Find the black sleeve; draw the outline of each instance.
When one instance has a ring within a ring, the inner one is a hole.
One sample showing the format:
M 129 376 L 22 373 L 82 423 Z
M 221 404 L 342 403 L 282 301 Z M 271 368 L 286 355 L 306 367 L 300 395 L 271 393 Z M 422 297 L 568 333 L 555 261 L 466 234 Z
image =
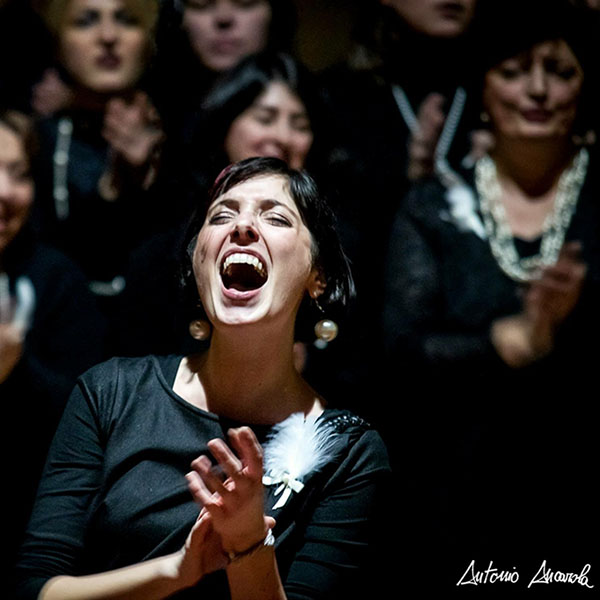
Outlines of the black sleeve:
M 431 367 L 451 367 L 461 364 L 475 365 L 484 362 L 498 363 L 499 359 L 491 343 L 489 329 L 491 323 L 486 323 L 476 328 L 460 330 L 451 326 L 447 315 L 448 305 L 454 295 L 466 291 L 447 287 L 452 265 L 447 262 L 442 263 L 440 245 L 427 225 L 406 211 L 401 211 L 396 218 L 392 231 L 386 268 L 383 325 L 385 344 L 388 355 L 394 358 Z M 421 198 L 425 203 L 429 198 Z
M 102 480 L 103 448 L 97 412 L 91 395 L 83 380 L 80 380 L 71 395 L 51 447 L 17 569 L 18 599 L 35 599 L 46 582 L 55 575 L 75 575 L 77 563 L 83 552 L 85 534 L 93 500 Z
M 78 377 L 85 371 L 103 359 L 106 323 L 87 287 L 87 283 L 82 273 L 69 259 L 45 247 L 37 251 L 36 258 L 29 272 L 38 296 L 34 322 L 26 337 L 23 358 L 18 367 L 22 372 L 20 378 L 46 402 L 50 403 L 55 415 L 59 417 Z
M 382 530 L 381 520 L 385 512 L 384 503 L 391 493 L 390 474 L 386 450 L 378 434 L 371 430 L 364 433 L 354 445 L 327 485 L 323 489 L 322 494 L 306 528 L 302 545 L 297 552 L 284 581 L 284 587 L 289 600 L 315 600 L 321 598 L 331 600 L 348 600 L 365 597 L 361 585 L 364 579 L 368 579 L 368 588 L 372 594 L 380 583 L 383 592 L 385 581 L 379 572 L 376 578 L 371 577 L 373 563 L 381 567 L 378 535 Z M 388 526 L 387 534 L 393 536 Z

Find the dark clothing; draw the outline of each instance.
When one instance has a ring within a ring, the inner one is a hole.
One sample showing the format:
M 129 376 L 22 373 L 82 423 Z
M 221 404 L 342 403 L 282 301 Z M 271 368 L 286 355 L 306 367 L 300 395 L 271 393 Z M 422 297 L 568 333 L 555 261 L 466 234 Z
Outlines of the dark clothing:
M 451 216 L 444 186 L 433 179 L 415 187 L 395 220 L 387 266 L 384 330 L 388 355 L 386 379 L 390 387 L 415 390 L 413 396 L 398 406 L 392 422 L 401 422 L 403 433 L 382 431 L 389 442 L 393 465 L 403 465 L 410 491 L 406 498 L 419 526 L 408 535 L 415 543 L 418 565 L 430 564 L 433 546 L 438 549 L 449 572 L 446 585 L 454 585 L 474 557 L 484 561 L 512 560 L 506 567 L 538 568 L 544 558 L 555 558 L 554 569 L 581 568 L 592 559 L 590 553 L 598 534 L 597 499 L 591 483 L 598 451 L 592 415 L 592 398 L 587 391 L 594 383 L 595 346 L 600 332 L 600 320 L 597 309 L 600 291 L 600 207 L 597 196 L 598 186 L 592 162 L 565 240 L 579 240 L 588 269 L 585 286 L 577 306 L 558 332 L 553 353 L 527 368 L 511 369 L 498 357 L 489 338 L 493 320 L 521 312 L 523 287 L 502 272 L 494 259 L 487 239 L 481 239 L 471 230 L 461 230 Z M 539 242 L 514 241 L 522 257 L 539 251 Z
M 0 386 L 0 393 L 5 413 L 4 439 L 10 440 L 10 460 L 6 460 L 4 472 L 13 487 L 7 498 L 7 510 L 10 515 L 9 534 L 9 561 L 13 562 L 29 517 L 39 478 L 50 442 L 65 404 L 78 376 L 102 358 L 101 352 L 104 332 L 103 322 L 93 299 L 87 290 L 84 277 L 64 255 L 45 245 L 33 245 L 27 252 L 21 253 L 18 260 L 12 262 L 7 270 L 12 290 L 16 285 L 26 283 L 33 292 L 33 311 L 24 342 L 23 355 L 14 370 Z
M 193 458 L 208 453 L 207 442 L 214 437 L 225 438 L 227 430 L 236 424 L 195 407 L 174 393 L 172 387 L 181 356 L 111 359 L 82 376 L 71 398 L 51 450 L 20 563 L 21 598 L 35 598 L 42 585 L 53 575 L 101 572 L 180 550 L 199 511 L 189 494 L 184 476 Z M 311 475 L 303 492 L 294 495 L 282 508 L 274 510 L 276 485 L 266 487 L 265 512 L 275 517 L 278 564 L 289 598 L 347 598 L 370 555 L 376 506 L 389 491 L 387 455 L 378 435 L 359 419 L 344 411 L 326 411 L 321 420 L 330 424 L 336 435 L 332 460 L 320 471 Z M 180 595 L 193 598 L 200 592 L 211 598 L 229 597 L 221 572 L 203 579 L 195 590 Z M 271 427 L 255 426 L 255 431 L 262 444 Z
M 470 133 L 474 127 L 473 116 L 476 97 L 469 89 L 465 46 L 453 42 L 427 39 L 412 32 L 395 17 L 394 23 L 401 31 L 381 66 L 367 70 L 355 70 L 342 66 L 327 70 L 322 77 L 323 98 L 328 107 L 335 146 L 331 152 L 326 173 L 326 188 L 335 205 L 343 246 L 350 259 L 358 296 L 339 338 L 322 353 L 314 353 L 307 376 L 326 396 L 330 390 L 342 390 L 344 397 L 350 399 L 354 410 L 364 411 L 364 398 L 373 392 L 373 384 L 380 372 L 382 341 L 379 321 L 383 306 L 384 266 L 393 218 L 410 188 L 407 172 L 410 129 L 399 107 L 394 91 L 395 86 L 402 88 L 415 114 L 424 99 L 432 92 L 443 94 L 446 100 L 444 110 L 447 115 L 458 88 L 465 89 L 466 99 L 459 117 L 448 129 L 446 161 L 456 170 L 470 150 Z
M 103 313 L 110 319 L 116 310 L 117 300 L 126 284 L 125 275 L 130 251 L 139 243 L 169 223 L 170 215 L 174 214 L 177 200 L 171 201 L 155 188 L 145 191 L 139 182 L 125 181 L 118 199 L 106 200 L 98 191 L 99 180 L 109 164 L 109 147 L 101 134 L 103 114 L 72 111 L 40 121 L 38 128 L 40 143 L 39 157 L 34 166 L 36 182 L 36 198 L 34 222 L 42 239 L 58 248 L 70 257 L 84 273 Z M 162 207 L 169 200 L 169 210 L 165 211 Z
M 191 353 L 200 351 L 206 348 L 206 342 L 200 342 L 192 338 L 189 331 L 189 323 L 195 317 L 193 308 L 196 303 L 186 300 L 181 280 L 181 270 L 183 251 L 182 246 L 185 234 L 186 224 L 182 224 L 150 238 L 133 251 L 130 258 L 126 279 L 128 283 L 121 300 L 114 330 L 114 344 L 117 355 L 132 356 L 142 356 L 150 354 Z
M 54 66 L 53 55 L 53 46 L 51 37 L 38 14 L 32 8 L 30 0 L 6 0 L 0 8 L 0 67 L 0 104 L 4 107 L 8 107 L 27 113 L 31 113 L 31 94 L 33 85 L 41 80 L 45 69 Z

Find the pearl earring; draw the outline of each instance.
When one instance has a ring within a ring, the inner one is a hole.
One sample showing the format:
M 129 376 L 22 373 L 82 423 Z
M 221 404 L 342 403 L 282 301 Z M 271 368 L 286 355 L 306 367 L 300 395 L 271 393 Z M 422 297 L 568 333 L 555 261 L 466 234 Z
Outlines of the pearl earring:
M 333 320 L 324 318 L 316 323 L 314 330 L 315 334 L 318 339 L 318 344 L 323 346 L 337 337 L 339 330 L 338 325 Z M 313 298 L 316 305 L 320 312 L 324 314 L 324 310 L 323 309 L 315 298 Z
M 324 342 L 329 342 L 336 338 L 338 334 L 339 329 L 337 324 L 333 321 L 329 319 L 323 319 L 318 322 L 315 326 L 314 330 L 316 335 L 318 339 Z
M 208 339 L 210 337 L 211 331 L 210 323 L 207 320 L 197 319 L 190 322 L 189 329 L 190 335 L 195 339 L 199 341 L 203 341 Z

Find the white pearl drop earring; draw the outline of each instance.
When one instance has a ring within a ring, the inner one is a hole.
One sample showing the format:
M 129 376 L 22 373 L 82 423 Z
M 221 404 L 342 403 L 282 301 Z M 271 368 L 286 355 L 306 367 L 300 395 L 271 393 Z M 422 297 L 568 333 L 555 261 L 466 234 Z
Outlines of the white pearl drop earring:
M 337 337 L 339 330 L 338 325 L 331 319 L 324 318 L 318 321 L 314 327 L 314 331 L 320 345 L 325 345 Z M 325 312 L 315 297 L 313 295 L 313 299 L 320 312 L 324 314 Z

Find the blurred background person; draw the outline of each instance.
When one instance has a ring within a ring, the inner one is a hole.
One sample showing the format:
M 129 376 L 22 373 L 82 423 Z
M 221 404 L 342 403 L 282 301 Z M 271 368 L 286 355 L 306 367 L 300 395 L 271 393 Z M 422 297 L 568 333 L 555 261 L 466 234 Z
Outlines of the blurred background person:
M 462 160 L 470 151 L 470 134 L 474 111 L 469 106 L 469 66 L 473 59 L 469 30 L 476 4 L 476 0 L 462 0 L 451 4 L 434 0 L 400 0 L 364 3 L 355 31 L 356 45 L 346 62 L 324 71 L 321 76 L 323 93 L 335 128 L 335 143 L 329 158 L 329 169 L 341 219 L 345 224 L 348 254 L 353 266 L 357 289 L 357 304 L 353 312 L 352 340 L 337 349 L 353 349 L 346 355 L 332 356 L 335 366 L 324 368 L 343 380 L 330 383 L 336 387 L 342 385 L 360 402 L 371 390 L 372 374 L 381 362 L 381 334 L 376 315 L 381 315 L 385 257 L 393 215 L 413 180 L 437 171 L 453 177 Z M 377 205 L 377 216 L 372 215 L 374 201 Z
M 10 518 L 6 528 L 9 563 L 11 568 L 27 521 L 49 442 L 77 376 L 102 358 L 100 351 L 104 333 L 102 321 L 93 299 L 87 290 L 85 278 L 68 258 L 37 240 L 29 219 L 34 197 L 34 183 L 30 172 L 35 145 L 31 124 L 26 116 L 13 110 L 0 109 L 0 394 L 4 408 L 3 431 L 4 447 L 7 457 L 5 473 L 9 487 L 5 502 Z
M 594 383 L 594 348 L 600 329 L 597 307 L 600 290 L 600 211 L 594 149 L 580 146 L 590 127 L 596 74 L 589 17 L 563 1 L 486 2 L 476 23 L 481 75 L 481 109 L 494 140 L 493 148 L 464 174 L 464 187 L 447 187 L 439 177 L 415 185 L 395 219 L 387 264 L 383 331 L 386 342 L 388 385 L 401 385 L 395 410 L 403 433 L 388 437 L 393 460 L 407 467 L 409 513 L 417 515 L 410 537 L 415 543 L 417 564 L 436 546 L 443 556 L 453 556 L 453 572 L 461 574 L 473 558 L 505 557 L 522 568 L 539 566 L 540 557 L 586 563 L 597 533 L 596 498 L 590 488 L 591 457 L 598 453 L 591 422 L 592 399 L 586 391 Z M 569 471 L 568 484 L 557 474 Z
M 152 77 L 154 93 L 169 136 L 174 142 L 176 152 L 180 141 L 189 141 L 194 119 L 206 95 L 213 86 L 219 75 L 234 67 L 246 56 L 264 51 L 280 51 L 289 52 L 292 48 L 296 24 L 296 12 L 293 0 L 165 0 L 162 4 L 157 37 L 157 55 Z
M 110 318 L 117 297 L 125 287 L 124 270 L 130 248 L 152 232 L 158 222 L 163 223 L 170 213 L 162 208 L 162 200 L 149 192 L 157 177 L 163 135 L 158 115 L 142 83 L 154 46 L 153 36 L 158 12 L 158 0 L 47 0 L 42 11 L 45 22 L 55 41 L 56 55 L 63 77 L 74 94 L 69 107 L 39 122 L 40 153 L 35 168 L 37 188 L 36 223 L 44 240 L 56 246 L 77 262 L 85 274 L 103 312 Z

